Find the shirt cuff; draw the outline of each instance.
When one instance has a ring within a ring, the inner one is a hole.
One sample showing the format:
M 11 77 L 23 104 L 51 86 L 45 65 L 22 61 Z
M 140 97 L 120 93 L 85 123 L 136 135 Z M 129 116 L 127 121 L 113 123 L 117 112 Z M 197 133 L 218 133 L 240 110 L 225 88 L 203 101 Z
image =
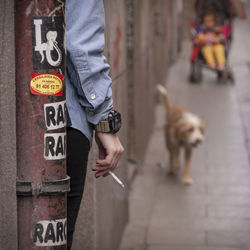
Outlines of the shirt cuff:
M 88 122 L 94 125 L 98 124 L 100 121 L 108 118 L 108 115 L 113 108 L 113 101 L 111 97 L 106 99 L 105 100 L 99 107 L 94 109 L 95 108 L 85 108 L 87 118 Z

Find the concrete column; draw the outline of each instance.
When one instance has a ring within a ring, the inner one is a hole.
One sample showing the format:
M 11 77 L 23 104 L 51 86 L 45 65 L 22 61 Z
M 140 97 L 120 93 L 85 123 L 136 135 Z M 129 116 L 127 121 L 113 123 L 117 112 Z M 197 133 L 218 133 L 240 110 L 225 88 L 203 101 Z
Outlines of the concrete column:
M 17 231 L 16 198 L 16 112 L 15 89 L 15 56 L 14 33 L 14 0 L 1 0 L 0 3 L 0 80 L 0 201 L 0 249 L 17 250 Z

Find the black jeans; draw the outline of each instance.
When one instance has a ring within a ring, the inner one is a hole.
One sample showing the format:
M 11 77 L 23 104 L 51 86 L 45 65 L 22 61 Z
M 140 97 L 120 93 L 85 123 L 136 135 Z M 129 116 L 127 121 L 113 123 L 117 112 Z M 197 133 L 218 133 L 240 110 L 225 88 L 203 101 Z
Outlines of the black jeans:
M 83 194 L 84 187 L 87 168 L 88 156 L 90 148 L 90 144 L 88 139 L 79 131 L 75 129 L 69 127 L 67 130 L 67 175 L 70 176 L 70 191 L 67 196 L 67 250 L 71 249 L 73 239 L 73 235 L 76 221 L 81 202 Z

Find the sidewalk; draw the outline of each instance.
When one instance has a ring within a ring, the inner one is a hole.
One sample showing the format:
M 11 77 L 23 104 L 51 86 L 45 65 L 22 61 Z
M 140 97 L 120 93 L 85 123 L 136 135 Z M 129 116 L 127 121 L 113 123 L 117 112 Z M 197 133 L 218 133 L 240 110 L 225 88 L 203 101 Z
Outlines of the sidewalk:
M 185 55 L 172 67 L 168 81 L 168 92 L 172 103 L 183 105 L 189 110 L 196 113 L 204 119 L 206 124 L 204 144 L 195 150 L 191 166 L 192 175 L 194 182 L 192 186 L 184 186 L 180 180 L 167 175 L 168 155 L 165 145 L 163 130 L 163 126 L 165 122 L 165 111 L 163 105 L 156 106 L 156 122 L 153 134 L 148 149 L 142 172 L 137 176 L 133 183 L 130 195 L 130 222 L 126 228 L 120 250 L 250 250 L 250 169 L 245 139 L 246 137 L 243 124 L 246 107 L 241 105 L 241 95 L 248 90 L 242 89 L 249 81 L 249 71 L 245 69 L 246 65 L 246 59 L 238 58 L 243 64 L 243 70 L 238 63 L 236 66 L 236 86 L 216 84 L 215 75 L 205 71 L 203 83 L 199 85 L 192 85 L 187 83 L 187 79 L 189 68 Z M 246 83 L 238 87 L 242 80 Z M 237 57 L 237 52 L 231 55 Z M 250 56 L 248 52 L 248 61 Z

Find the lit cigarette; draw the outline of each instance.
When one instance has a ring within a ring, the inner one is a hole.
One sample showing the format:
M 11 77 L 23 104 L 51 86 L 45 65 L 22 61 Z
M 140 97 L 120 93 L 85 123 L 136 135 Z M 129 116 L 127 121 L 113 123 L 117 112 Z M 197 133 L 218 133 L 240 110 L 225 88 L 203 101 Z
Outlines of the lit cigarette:
M 109 171 L 109 173 L 112 177 L 121 187 L 125 188 L 125 186 L 119 178 L 111 171 Z

